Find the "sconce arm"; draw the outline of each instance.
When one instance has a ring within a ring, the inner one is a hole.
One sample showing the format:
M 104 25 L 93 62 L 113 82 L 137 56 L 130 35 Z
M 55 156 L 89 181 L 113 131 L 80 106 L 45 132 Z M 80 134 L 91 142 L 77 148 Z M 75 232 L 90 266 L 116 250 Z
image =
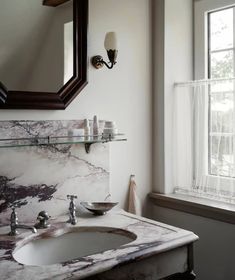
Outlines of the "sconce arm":
M 102 59 L 102 63 L 109 69 L 112 69 L 113 67 L 116 63 L 117 62 L 113 63 L 112 61 L 111 65 L 110 65 L 103 60 Z
M 99 69 L 103 67 L 104 64 L 108 69 L 112 69 L 113 67 L 116 63 L 117 62 L 111 62 L 110 66 L 107 62 L 104 61 L 102 56 L 97 55 L 97 56 L 92 57 L 91 62 L 93 66 L 97 69 Z

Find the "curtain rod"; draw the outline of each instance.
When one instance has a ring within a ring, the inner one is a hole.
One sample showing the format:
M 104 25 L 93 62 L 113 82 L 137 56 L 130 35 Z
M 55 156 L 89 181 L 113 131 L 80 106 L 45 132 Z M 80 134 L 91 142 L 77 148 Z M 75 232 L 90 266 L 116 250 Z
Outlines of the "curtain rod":
M 184 82 L 178 82 L 174 83 L 175 88 L 177 86 L 183 86 L 190 85 L 194 86 L 202 84 L 218 83 L 221 82 L 233 81 L 235 80 L 235 76 L 234 78 L 226 78 L 214 79 L 210 79 L 196 80 Z

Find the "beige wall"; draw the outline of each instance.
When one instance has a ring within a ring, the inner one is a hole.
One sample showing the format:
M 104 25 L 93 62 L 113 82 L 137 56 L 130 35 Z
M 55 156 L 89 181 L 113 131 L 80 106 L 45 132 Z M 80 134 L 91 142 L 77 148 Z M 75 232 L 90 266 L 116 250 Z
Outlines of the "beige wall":
M 179 0 L 175 1 L 169 0 L 154 0 L 153 12 L 154 60 L 153 82 L 154 92 L 154 106 L 153 110 L 154 114 L 154 138 L 153 183 L 153 187 L 154 191 L 162 193 L 171 193 L 173 188 L 172 175 L 172 139 L 173 107 L 174 85 L 175 82 L 192 80 L 193 76 L 193 0 Z
M 89 64 L 88 68 L 89 84 L 68 108 L 64 111 L 43 111 L 9 110 L 0 112 L 0 120 L 11 120 L 30 119 L 34 120 L 61 119 L 73 119 L 92 118 L 95 113 L 102 119 L 115 120 L 120 131 L 125 132 L 128 139 L 127 143 L 114 143 L 110 145 L 111 152 L 110 153 L 111 189 L 113 200 L 119 201 L 122 208 L 125 203 L 128 187 L 129 174 L 135 173 L 140 193 L 141 199 L 144 200 L 146 195 L 151 189 L 151 67 L 150 6 L 150 0 L 90 0 L 89 45 L 88 53 L 90 57 L 96 54 L 101 54 L 106 58 L 103 42 L 105 33 L 109 31 L 116 31 L 118 34 L 119 46 L 118 63 L 113 70 L 104 69 L 96 70 Z

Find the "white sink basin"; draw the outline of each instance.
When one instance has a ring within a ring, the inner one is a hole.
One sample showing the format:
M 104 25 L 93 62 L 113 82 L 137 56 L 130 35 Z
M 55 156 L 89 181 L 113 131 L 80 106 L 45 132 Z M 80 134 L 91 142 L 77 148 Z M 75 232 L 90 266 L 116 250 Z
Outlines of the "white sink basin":
M 13 252 L 13 256 L 16 261 L 22 264 L 39 266 L 44 265 L 49 265 L 69 261 L 93 254 L 98 253 L 112 249 L 116 249 L 122 245 L 129 243 L 136 239 L 136 236 L 132 233 L 124 230 L 108 228 L 81 227 L 72 229 L 68 232 L 59 235 L 59 231 L 52 233 L 58 235 L 55 237 L 37 237 L 38 239 L 30 241 L 22 246 L 17 247 Z

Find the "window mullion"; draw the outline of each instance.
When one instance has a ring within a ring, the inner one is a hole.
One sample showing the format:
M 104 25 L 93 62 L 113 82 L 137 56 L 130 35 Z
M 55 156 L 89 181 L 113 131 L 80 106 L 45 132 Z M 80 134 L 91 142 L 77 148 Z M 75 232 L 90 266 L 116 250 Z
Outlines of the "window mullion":
M 211 140 L 212 142 L 211 133 L 211 90 L 209 85 L 208 87 L 208 112 L 207 131 L 208 129 L 207 138 L 208 136 L 207 142 L 207 146 L 206 144 L 207 150 L 208 159 L 207 162 L 207 170 L 208 174 L 211 174 Z M 209 12 L 207 20 L 207 56 L 208 54 L 207 61 L 207 78 L 210 79 L 211 77 L 211 17 L 210 19 L 211 15 Z
M 211 54 L 223 52 L 228 51 L 226 52 L 230 51 L 234 51 L 234 47 L 230 47 L 232 48 L 228 48 L 213 50 L 214 51 L 211 50 L 210 52 Z
M 233 81 L 233 143 L 232 141 L 233 145 L 233 166 L 235 163 L 235 135 L 234 137 L 235 129 L 235 110 L 234 112 L 235 106 L 235 81 Z M 234 74 L 235 70 L 235 53 L 234 49 L 235 45 L 235 27 L 234 29 L 235 23 L 235 6 L 233 9 L 233 76 L 235 76 Z M 233 172 L 232 176 L 234 177 L 235 175 L 234 173 L 235 171 L 234 169 Z

